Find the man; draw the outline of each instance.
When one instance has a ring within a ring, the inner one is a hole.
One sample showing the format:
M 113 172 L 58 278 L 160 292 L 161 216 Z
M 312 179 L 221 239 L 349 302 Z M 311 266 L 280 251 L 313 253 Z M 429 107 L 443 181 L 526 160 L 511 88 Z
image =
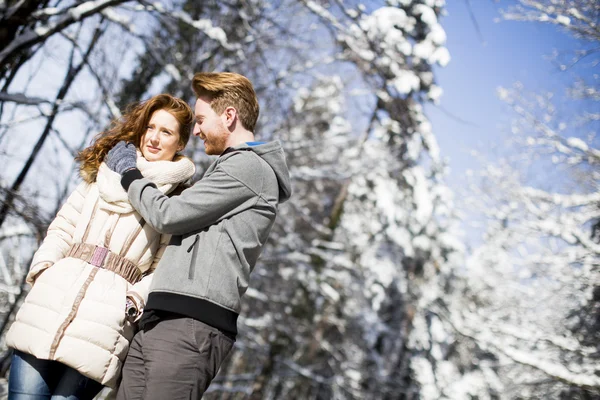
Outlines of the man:
M 134 338 L 124 365 L 122 383 L 117 396 L 118 400 L 145 399 L 199 399 L 217 373 L 222 362 L 231 350 L 237 333 L 236 321 L 241 308 L 241 298 L 248 286 L 249 276 L 266 241 L 276 216 L 278 203 L 285 201 L 291 196 L 290 180 L 283 150 L 278 142 L 262 143 L 254 141 L 254 128 L 260 111 L 253 87 L 248 78 L 232 73 L 197 73 L 193 80 L 193 88 L 197 98 L 195 109 L 196 123 L 192 134 L 203 140 L 206 154 L 219 156 L 208 168 L 203 178 L 177 196 L 169 198 L 163 194 L 135 168 L 135 150 L 131 144 L 119 143 L 108 155 L 105 161 L 110 168 L 122 175 L 122 183 L 132 204 L 152 227 L 161 232 L 173 235 L 155 273 L 151 289 L 140 325 L 141 329 Z

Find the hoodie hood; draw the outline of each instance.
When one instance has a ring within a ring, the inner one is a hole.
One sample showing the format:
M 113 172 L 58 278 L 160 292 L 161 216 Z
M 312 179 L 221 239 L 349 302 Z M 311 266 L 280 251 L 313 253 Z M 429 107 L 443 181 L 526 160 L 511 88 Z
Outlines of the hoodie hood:
M 267 162 L 274 171 L 278 181 L 279 191 L 279 203 L 283 203 L 289 199 L 292 193 L 291 181 L 283 149 L 279 141 L 273 141 L 273 142 L 254 144 L 258 142 L 253 142 L 250 146 L 248 143 L 244 143 L 237 146 L 233 149 L 248 149 L 254 152 Z

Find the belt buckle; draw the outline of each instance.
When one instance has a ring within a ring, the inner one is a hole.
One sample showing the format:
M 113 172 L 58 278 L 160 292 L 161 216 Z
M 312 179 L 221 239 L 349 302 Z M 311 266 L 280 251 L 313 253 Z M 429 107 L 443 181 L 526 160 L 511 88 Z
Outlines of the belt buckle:
M 90 263 L 91 264 L 97 267 L 102 267 L 104 263 L 105 259 L 109 252 L 109 251 L 106 247 L 95 246 Z

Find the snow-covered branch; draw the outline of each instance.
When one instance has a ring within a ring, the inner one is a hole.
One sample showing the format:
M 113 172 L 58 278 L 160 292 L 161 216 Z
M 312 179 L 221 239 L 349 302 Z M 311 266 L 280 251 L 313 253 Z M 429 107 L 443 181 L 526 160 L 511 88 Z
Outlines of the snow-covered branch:
M 129 0 L 90 0 L 64 9 L 48 8 L 37 11 L 38 15 L 45 15 L 57 18 L 50 18 L 48 22 L 37 25 L 35 28 L 26 29 L 22 32 L 9 43 L 3 45 L 0 51 L 0 65 L 4 65 L 18 52 L 31 47 L 42 42 L 53 34 L 60 32 L 69 26 L 99 13 L 106 8 L 124 3 Z
M 186 12 L 180 9 L 168 10 L 165 5 L 159 2 L 142 1 L 142 10 L 154 12 L 174 20 L 183 22 L 203 33 L 209 38 L 216 41 L 224 48 L 228 50 L 237 50 L 241 48 L 239 44 L 229 43 L 225 32 L 222 28 L 213 26 L 213 25 L 210 19 L 194 19 Z
M 498 352 L 517 363 L 534 368 L 550 377 L 565 383 L 587 389 L 592 389 L 596 390 L 600 388 L 600 377 L 594 373 L 598 371 L 580 372 L 573 372 L 582 369 L 580 365 L 567 366 L 561 363 L 548 361 L 544 357 L 529 351 L 524 351 L 502 342 L 498 338 L 494 333 L 486 331 L 486 327 L 478 326 L 475 328 L 469 327 L 469 323 L 463 318 L 463 320 L 453 319 L 452 323 L 455 329 L 463 335 L 474 339 L 482 349 Z M 479 318 L 475 317 L 472 322 L 479 324 Z M 463 317 L 470 317 L 466 313 Z

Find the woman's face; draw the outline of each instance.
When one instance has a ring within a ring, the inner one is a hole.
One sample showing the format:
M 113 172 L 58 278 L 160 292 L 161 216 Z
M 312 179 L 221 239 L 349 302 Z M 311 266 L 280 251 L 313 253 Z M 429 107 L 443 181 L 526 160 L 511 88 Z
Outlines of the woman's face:
M 172 161 L 177 151 L 184 149 L 180 142 L 180 133 L 179 135 L 180 124 L 172 114 L 164 110 L 157 110 L 152 115 L 145 132 L 142 136 L 140 145 L 140 149 L 144 157 L 149 161 L 160 161 L 165 160 Z

